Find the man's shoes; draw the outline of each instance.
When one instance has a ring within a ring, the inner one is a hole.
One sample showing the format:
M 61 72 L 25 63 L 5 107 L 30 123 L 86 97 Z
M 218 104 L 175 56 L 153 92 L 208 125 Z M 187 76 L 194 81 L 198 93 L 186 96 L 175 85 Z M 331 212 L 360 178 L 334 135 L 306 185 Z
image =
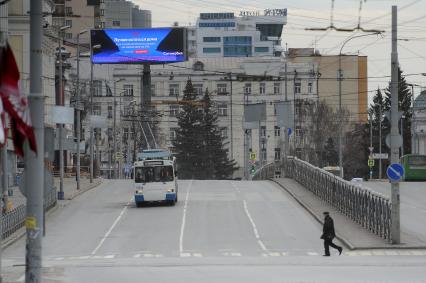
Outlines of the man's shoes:
M 340 255 L 341 255 L 343 248 L 341 247 L 338 248 L 339 254 Z
M 322 256 L 330 256 L 330 254 L 325 254 Z

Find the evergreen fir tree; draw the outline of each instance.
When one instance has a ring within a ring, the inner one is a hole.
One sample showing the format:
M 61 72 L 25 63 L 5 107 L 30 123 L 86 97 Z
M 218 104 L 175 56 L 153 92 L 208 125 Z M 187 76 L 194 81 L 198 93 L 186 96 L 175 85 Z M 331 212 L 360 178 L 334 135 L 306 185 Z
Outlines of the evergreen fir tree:
M 402 70 L 398 68 L 398 111 L 402 112 L 403 116 L 405 117 L 403 120 L 403 132 L 404 150 L 404 154 L 412 153 L 411 152 L 411 108 L 412 94 L 408 86 L 404 76 L 402 74 Z M 390 87 L 388 87 L 385 92 L 386 95 L 385 100 L 385 107 L 386 111 L 390 111 L 391 105 L 391 96 Z M 385 134 L 390 134 L 390 127 L 388 130 Z
M 174 142 L 176 153 L 179 176 L 182 179 L 200 179 L 200 167 L 202 163 L 203 151 L 201 130 L 202 130 L 201 126 L 203 117 L 200 107 L 196 102 L 196 94 L 191 81 L 189 78 L 186 85 L 182 101 L 183 105 L 182 110 L 178 115 L 178 125 L 179 127 L 176 132 L 176 139 Z
M 223 140 L 218 124 L 218 115 L 216 111 L 215 112 L 207 89 L 202 100 L 203 110 L 203 118 L 202 127 L 204 140 L 203 142 L 204 148 L 203 161 L 201 166 L 204 171 L 204 179 L 224 179 L 229 178 L 237 169 L 235 160 L 229 160 L 228 153 L 228 149 L 225 148 L 226 145 Z

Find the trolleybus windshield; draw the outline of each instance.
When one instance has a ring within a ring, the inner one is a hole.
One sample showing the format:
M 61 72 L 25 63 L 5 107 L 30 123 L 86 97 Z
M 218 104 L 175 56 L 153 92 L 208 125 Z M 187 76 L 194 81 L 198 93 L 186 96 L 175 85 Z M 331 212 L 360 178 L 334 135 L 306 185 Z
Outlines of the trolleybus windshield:
M 171 166 L 154 166 L 150 167 L 135 167 L 135 183 L 139 183 L 160 182 L 170 182 L 174 180 L 173 173 L 173 167 Z

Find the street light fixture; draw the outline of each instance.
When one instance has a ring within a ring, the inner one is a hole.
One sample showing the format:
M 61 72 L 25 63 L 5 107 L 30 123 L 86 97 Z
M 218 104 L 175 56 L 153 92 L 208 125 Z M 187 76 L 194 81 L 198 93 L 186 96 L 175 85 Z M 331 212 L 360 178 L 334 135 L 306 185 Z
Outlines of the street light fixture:
M 81 189 L 80 188 L 80 149 L 81 129 L 81 123 L 80 102 L 79 74 L 80 52 L 80 46 L 79 42 L 80 36 L 81 35 L 87 32 L 87 30 L 81 30 L 77 35 L 77 71 L 76 92 L 76 104 L 75 108 L 76 112 L 76 172 L 77 190 Z
M 351 37 L 346 40 L 345 41 L 342 45 L 339 52 L 339 68 L 338 72 L 339 90 L 339 154 L 339 161 L 340 173 L 340 177 L 343 178 L 343 152 L 342 154 L 343 149 L 342 138 L 343 134 L 342 107 L 342 79 L 343 79 L 341 58 L 343 49 L 346 44 L 353 39 L 372 35 L 377 35 L 382 33 L 378 30 L 377 32 L 369 33 Z

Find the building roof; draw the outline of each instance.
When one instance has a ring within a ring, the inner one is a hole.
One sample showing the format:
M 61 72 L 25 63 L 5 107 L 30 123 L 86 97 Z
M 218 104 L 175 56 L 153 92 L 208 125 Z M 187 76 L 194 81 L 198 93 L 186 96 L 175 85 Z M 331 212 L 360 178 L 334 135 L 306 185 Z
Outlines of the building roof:
M 426 109 L 426 91 L 422 91 L 420 95 L 415 99 L 414 104 L 414 108 L 417 109 Z

